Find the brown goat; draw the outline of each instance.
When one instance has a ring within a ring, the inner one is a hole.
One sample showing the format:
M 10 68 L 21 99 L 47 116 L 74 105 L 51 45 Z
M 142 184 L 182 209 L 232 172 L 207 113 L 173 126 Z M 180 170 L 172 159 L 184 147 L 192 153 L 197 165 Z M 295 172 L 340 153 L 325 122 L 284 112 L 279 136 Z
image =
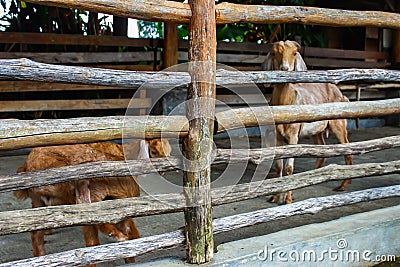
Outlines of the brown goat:
M 169 156 L 171 151 L 171 147 L 167 139 L 154 139 L 149 141 L 138 140 L 122 145 L 109 142 L 56 146 L 42 147 L 33 149 L 28 156 L 23 166 L 18 169 L 18 172 L 37 170 L 55 167 L 79 164 L 84 162 L 105 161 L 119 161 L 124 160 L 124 153 L 127 159 L 140 159 L 149 158 L 149 149 L 151 157 L 162 157 Z M 31 198 L 32 208 L 47 206 L 82 203 L 97 202 L 108 199 L 115 199 L 135 197 L 139 196 L 140 192 L 136 177 L 129 176 L 127 177 L 117 177 L 88 179 L 80 181 L 68 182 L 15 191 L 14 195 L 19 199 Z M 124 241 L 140 237 L 132 218 L 128 218 L 117 224 L 107 224 L 82 226 L 83 234 L 86 242 L 86 246 L 94 246 L 100 244 L 98 234 L 98 230 L 109 236 L 115 237 L 117 241 Z M 34 256 L 38 256 L 45 255 L 44 238 L 45 230 L 31 231 L 32 246 Z M 134 258 L 125 259 L 126 262 L 134 262 Z
M 275 84 L 271 100 L 271 105 L 307 105 L 336 102 L 347 102 L 349 101 L 334 84 L 324 83 L 286 83 L 282 84 Z M 328 133 L 328 129 L 333 132 L 337 140 L 341 143 L 348 143 L 347 132 L 346 128 L 347 124 L 347 119 L 318 121 L 310 123 L 301 123 L 281 124 L 276 126 L 276 145 L 282 145 L 285 141 L 289 144 L 297 144 L 299 137 L 311 136 L 314 143 L 320 145 L 324 144 L 324 132 Z M 271 50 L 263 64 L 262 68 L 266 70 L 301 71 L 308 70 L 299 52 L 300 46 L 297 42 L 291 41 L 281 41 L 273 44 Z M 291 175 L 294 170 L 294 159 L 290 158 L 286 161 L 285 172 L 286 175 Z M 276 166 L 277 176 L 282 177 L 283 160 L 276 160 Z M 343 191 L 352 180 L 344 180 L 341 185 L 334 190 Z M 284 195 L 284 200 L 287 204 L 292 202 L 292 197 L 291 190 Z M 318 158 L 314 168 L 322 168 L 325 158 Z M 347 165 L 351 165 L 353 160 L 352 155 L 345 155 L 345 161 Z M 279 202 L 279 193 L 271 199 L 271 202 Z

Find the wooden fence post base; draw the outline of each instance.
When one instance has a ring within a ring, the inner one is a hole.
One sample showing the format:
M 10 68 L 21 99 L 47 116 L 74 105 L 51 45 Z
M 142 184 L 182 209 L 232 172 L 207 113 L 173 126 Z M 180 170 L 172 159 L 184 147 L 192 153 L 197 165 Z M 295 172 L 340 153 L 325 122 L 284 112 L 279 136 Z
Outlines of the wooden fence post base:
M 198 264 L 204 263 L 212 260 L 214 248 L 212 226 L 212 213 L 210 183 L 211 162 L 215 108 L 216 45 L 215 0 L 190 0 L 189 4 L 192 11 L 189 27 L 189 73 L 191 77 L 191 83 L 189 87 L 186 107 L 189 124 L 189 131 L 184 141 L 183 150 L 186 158 L 183 187 L 186 199 L 185 218 L 185 233 L 187 248 L 188 262 Z

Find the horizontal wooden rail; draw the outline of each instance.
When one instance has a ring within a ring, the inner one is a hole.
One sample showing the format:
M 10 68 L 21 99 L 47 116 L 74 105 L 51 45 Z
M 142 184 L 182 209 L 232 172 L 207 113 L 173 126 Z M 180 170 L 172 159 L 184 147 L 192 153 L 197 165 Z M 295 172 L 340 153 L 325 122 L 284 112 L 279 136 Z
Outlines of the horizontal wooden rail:
M 365 60 L 366 59 L 375 59 L 382 60 L 382 59 L 389 60 L 389 53 L 386 52 L 372 51 L 355 50 L 341 49 L 327 48 L 311 47 L 307 46 L 303 48 L 305 57 L 309 57 L 330 58 L 355 59 Z
M 159 89 L 172 88 L 190 84 L 190 78 L 187 72 L 160 72 L 128 71 L 59 65 L 40 63 L 27 59 L 5 59 L 0 61 L 0 80 L 27 80 L 45 82 L 54 82 L 77 83 L 107 86 L 118 86 L 130 88 L 137 88 L 145 84 L 147 89 Z M 275 71 L 252 71 L 242 72 L 236 71 L 218 70 L 216 76 L 216 84 L 222 86 L 255 83 L 270 83 L 303 82 L 307 83 L 316 82 L 328 82 L 336 84 L 345 81 L 378 81 L 393 82 L 400 81 L 400 71 L 379 69 L 339 69 L 337 70 L 297 72 Z
M 267 106 L 262 106 L 258 107 L 233 109 L 216 113 L 218 125 L 218 131 L 221 132 L 227 130 L 260 125 L 270 125 L 274 122 L 276 124 L 299 122 L 308 122 L 328 119 L 349 118 L 361 118 L 375 116 L 383 116 L 391 114 L 396 114 L 400 113 L 400 98 L 394 99 L 371 101 L 347 102 L 340 102 L 312 105 Z M 268 115 L 271 114 L 273 118 Z
M 26 32 L 0 32 L 0 43 L 19 43 L 30 44 L 85 45 L 112 46 L 152 47 L 162 48 L 163 44 L 163 39 L 138 38 L 130 38 L 123 36 L 91 35 L 86 36 L 79 34 L 36 33 Z M 389 54 L 386 52 L 339 49 L 312 47 L 304 47 L 303 50 L 304 57 L 334 58 L 353 59 L 385 59 L 389 59 Z M 235 42 L 230 42 L 218 41 L 217 46 L 217 51 L 223 52 L 232 51 L 245 51 L 249 53 L 265 53 L 269 51 L 272 46 L 271 44 L 260 44 L 248 42 L 239 43 Z M 179 39 L 179 49 L 187 51 L 188 45 L 188 40 Z
M 323 145 L 313 145 L 303 144 L 279 146 L 271 148 L 245 149 L 217 149 L 215 163 L 233 161 L 244 161 L 248 160 L 255 164 L 259 164 L 264 161 L 275 159 L 281 159 L 293 157 L 295 158 L 299 157 L 303 158 L 332 157 L 347 155 L 354 155 L 368 153 L 381 150 L 400 147 L 400 135 L 398 135 L 365 141 L 353 142 L 345 144 Z
M 119 177 L 152 173 L 159 171 L 170 171 L 180 169 L 182 166 L 181 159 L 176 157 L 170 157 L 167 159 L 154 159 L 150 162 L 145 162 L 138 160 L 131 160 L 126 162 L 120 161 L 86 163 L 43 170 L 5 175 L 0 176 L 0 192 L 8 191 L 46 185 L 68 181 L 73 181 L 85 178 L 111 177 Z M 259 164 L 263 161 L 293 157 L 331 157 L 343 155 L 350 155 L 361 154 L 370 152 L 398 147 L 400 146 L 400 136 L 393 136 L 373 140 L 333 145 L 293 145 L 249 150 L 245 149 L 218 149 L 213 164 L 249 161 L 255 164 Z
M 32 44 L 63 45 L 86 45 L 109 46 L 120 46 L 143 47 L 156 47 L 160 46 L 160 39 L 140 38 L 129 38 L 125 36 L 92 35 L 72 34 L 43 33 L 24 32 L 0 32 L 0 43 L 15 43 Z
M 56 145 L 65 144 L 84 143 L 117 139 L 122 138 L 122 133 L 124 130 L 124 137 L 142 138 L 145 131 L 147 137 L 159 137 L 162 132 L 164 137 L 173 137 L 182 136 L 187 133 L 187 120 L 185 116 L 133 116 L 129 117 L 117 116 L 112 117 L 97 117 L 93 118 L 89 117 L 51 120 L 52 119 L 41 119 L 29 121 L 9 119 L 1 120 L 0 127 L 0 150 L 6 150 L 47 145 Z
M 229 23 L 249 22 L 263 24 L 286 23 L 297 23 L 304 24 L 342 27 L 357 26 L 372 26 L 388 28 L 400 28 L 400 14 L 377 11 L 355 11 L 336 9 L 330 9 L 313 7 L 295 6 L 250 5 L 244 5 L 228 3 L 224 3 L 216 4 L 216 22 L 220 24 Z M 106 0 L 93 0 L 89 1 L 85 0 L 28 0 L 28 2 L 45 5 L 87 10 L 125 17 L 140 19 L 151 21 L 166 21 L 182 23 L 188 23 L 192 14 L 189 5 L 180 2 L 156 0 L 151 1 L 139 0 L 132 2 L 121 0 L 111 2 Z
M 185 204 L 183 194 L 173 193 L 175 194 L 168 194 L 125 199 L 119 199 L 111 201 L 86 204 L 58 206 L 12 211 L 0 212 L 0 235 L 36 230 L 86 224 L 98 224 L 110 222 L 118 222 L 128 217 L 167 213 L 182 211 Z M 373 176 L 400 173 L 400 161 L 393 161 L 384 163 L 368 163 L 349 166 L 350 165 L 331 165 L 318 169 L 283 177 L 232 186 L 216 188 L 212 190 L 212 201 L 213 205 L 220 205 L 283 192 L 329 181 L 334 181 L 346 179 L 362 178 Z M 173 167 L 166 170 L 175 169 Z M 110 172 L 105 174 L 110 176 Z
M 142 138 L 145 131 L 147 137 L 159 137 L 161 134 L 166 137 L 176 137 L 185 135 L 187 132 L 187 118 L 184 116 L 132 116 L 128 117 L 118 116 L 111 117 L 87 117 L 55 120 L 47 119 L 30 120 L 32 121 L 9 119 L 1 120 L 0 127 L 0 150 L 6 150 L 47 145 L 83 143 L 118 139 L 122 138 L 122 134 L 124 131 L 124 137 Z
M 394 89 L 398 89 L 400 88 L 400 84 L 398 83 L 376 83 L 372 84 L 361 84 L 357 85 L 351 84 L 343 84 L 339 85 L 339 89 L 343 91 L 346 90 L 357 90 L 357 86 L 362 90 L 381 90 Z
M 59 83 L 26 81 L 0 81 L 0 93 L 7 92 L 32 92 L 55 91 L 69 91 L 80 90 L 106 90 L 125 89 L 130 90 L 125 87 L 93 85 L 78 84 L 64 83 Z
M 5 59 L 28 58 L 35 61 L 48 63 L 55 64 L 93 64 L 116 63 L 128 63 L 146 61 L 154 61 L 154 51 L 141 51 L 139 52 L 64 52 L 60 53 L 56 52 L 0 52 L 0 58 Z M 160 59 L 161 57 L 161 53 L 157 51 L 157 58 Z
M 389 53 L 385 52 L 357 50 L 343 49 L 327 48 L 313 47 L 306 46 L 302 48 L 302 53 L 304 57 L 334 58 L 353 59 L 357 59 L 361 60 L 368 59 L 389 60 Z M 259 44 L 252 42 L 230 42 L 218 41 L 217 46 L 217 51 L 220 52 L 235 51 L 233 52 L 244 51 L 250 53 L 262 53 L 266 54 L 271 48 L 273 44 Z M 181 39 L 178 39 L 178 45 L 180 50 L 187 50 L 189 41 Z
M 400 14 L 376 11 L 354 11 L 339 9 L 330 9 L 314 7 L 296 6 L 283 6 L 261 5 L 244 5 L 224 2 L 217 5 L 217 15 L 216 17 L 217 23 L 231 23 L 248 22 L 262 24 L 295 23 L 313 25 L 317 25 L 337 27 L 368 26 L 391 28 L 399 28 L 398 24 L 400 19 Z
M 319 67 L 326 68 L 333 68 L 331 69 L 340 68 L 357 68 L 361 69 L 374 68 L 380 68 L 382 69 L 390 67 L 390 62 L 382 61 L 384 62 L 369 62 L 357 60 L 349 60 L 330 58 L 310 58 L 308 57 L 303 59 L 305 60 L 307 66 Z
M 363 60 L 346 59 L 330 58 L 320 58 L 306 57 L 304 54 L 304 60 L 307 66 L 315 66 L 327 68 L 327 67 L 332 68 L 385 68 L 391 65 L 390 63 L 385 61 L 379 62 L 365 62 L 364 60 L 369 57 L 364 57 Z M 231 65 L 232 64 L 238 64 L 245 65 L 250 64 L 254 66 L 261 65 L 264 61 L 266 57 L 265 55 L 255 54 L 239 54 L 217 53 L 217 62 L 219 63 Z M 188 59 L 187 52 L 183 51 L 178 51 L 178 59 L 181 61 L 187 61 Z M 356 58 L 359 53 L 355 53 Z M 268 52 L 265 49 L 264 53 Z M 323 54 L 321 52 L 321 57 Z
M 185 240 L 184 234 L 180 229 L 173 232 L 121 242 L 91 247 L 81 248 L 63 252 L 48 255 L 0 264 L 0 267 L 51 266 L 83 266 L 88 264 L 114 260 L 129 257 L 135 257 L 156 250 L 165 249 L 184 245 Z M 363 190 L 354 192 L 322 197 L 313 198 L 297 202 L 292 204 L 279 206 L 242 214 L 234 215 L 213 220 L 213 233 L 217 234 L 242 228 L 262 223 L 265 223 L 298 215 L 311 214 L 315 214 L 321 211 L 329 209 L 363 202 L 400 196 L 400 185 L 390 186 Z
M 126 109 L 130 103 L 131 107 L 136 109 L 145 108 L 150 108 L 152 105 L 152 100 L 149 98 L 136 99 L 120 98 L 115 99 L 79 99 L 57 100 L 30 100 L 8 101 L 0 101 L 0 112 L 9 112 L 32 111 L 67 110 L 89 110 L 112 109 Z
M 143 138 L 144 132 L 148 138 L 185 136 L 187 132 L 187 120 L 185 116 L 132 116 L 126 117 L 116 116 L 110 117 L 60 119 L 54 120 L 48 119 L 30 120 L 32 121 L 10 119 L 0 120 L 0 151 L 39 146 L 67 144 L 82 143 L 111 140 L 121 138 L 124 130 L 124 137 L 137 138 Z M 295 122 L 308 122 L 329 119 L 380 116 L 400 113 L 400 98 L 393 99 L 374 101 L 345 102 L 314 105 L 261 107 L 247 108 L 241 108 L 220 112 L 215 114 L 218 124 L 218 133 L 238 128 Z

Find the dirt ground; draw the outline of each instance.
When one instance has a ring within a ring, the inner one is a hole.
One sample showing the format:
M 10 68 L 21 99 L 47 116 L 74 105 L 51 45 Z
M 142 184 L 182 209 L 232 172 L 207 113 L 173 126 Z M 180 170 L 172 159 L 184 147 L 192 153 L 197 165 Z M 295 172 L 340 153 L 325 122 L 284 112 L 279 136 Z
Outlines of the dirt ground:
M 313 215 L 296 216 L 292 218 L 246 228 L 215 236 L 216 245 L 227 242 L 250 237 L 262 235 L 302 225 L 332 220 L 343 216 L 400 204 L 400 198 L 391 198 L 389 199 L 370 202 L 333 209 Z M 175 214 L 158 215 L 138 218 L 134 219 L 142 236 L 150 236 L 176 230 L 184 225 L 183 213 L 173 213 Z M 29 233 L 20 233 L 22 234 L 0 236 L 0 263 L 31 257 L 32 253 Z M 47 253 L 53 253 L 83 247 L 84 241 L 79 227 L 71 227 L 52 230 L 54 234 L 46 236 L 46 245 Z M 268 197 L 262 197 L 254 199 L 215 207 L 212 215 L 217 218 L 275 206 L 267 201 Z M 400 175 L 389 175 L 380 177 L 375 177 L 353 180 L 348 191 L 355 191 L 370 188 L 400 184 Z M 359 141 L 400 134 L 400 128 L 392 127 L 350 130 L 349 141 Z M 294 191 L 294 201 L 300 201 L 312 197 L 324 196 L 334 194 L 332 190 L 340 182 L 330 182 Z M 358 155 L 354 156 L 354 164 L 370 162 L 383 162 L 399 159 L 400 148 Z M 0 211 L 23 209 L 30 207 L 30 201 L 18 202 L 11 193 L 0 193 Z M 0 175 L 15 172 L 27 156 L 9 156 L 0 158 Z M 185 253 L 182 248 L 150 253 L 137 258 L 138 263 L 159 257 L 168 256 L 184 257 Z M 295 172 L 300 172 L 312 169 L 314 164 L 314 159 L 295 159 Z M 327 159 L 325 165 L 333 163 L 344 164 L 343 157 Z M 179 182 L 182 178 L 182 173 L 170 173 L 166 176 Z M 123 260 L 110 263 L 106 263 L 99 266 L 115 266 L 123 264 Z M 101 243 L 113 242 L 115 241 L 102 235 Z M 330 137 L 326 143 L 335 143 L 334 138 Z M 212 170 L 216 173 L 221 170 L 217 167 Z M 310 143 L 310 140 L 303 140 L 302 143 Z M 253 167 L 249 166 L 249 173 Z

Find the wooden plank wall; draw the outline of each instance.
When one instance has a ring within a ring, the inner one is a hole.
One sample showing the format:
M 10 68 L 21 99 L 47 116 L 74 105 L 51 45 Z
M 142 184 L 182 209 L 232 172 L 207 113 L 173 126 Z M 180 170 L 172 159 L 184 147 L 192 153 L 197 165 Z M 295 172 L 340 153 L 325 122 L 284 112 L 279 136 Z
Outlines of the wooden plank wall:
M 0 58 L 16 58 L 25 57 L 40 62 L 57 64 L 102 65 L 109 63 L 118 63 L 119 68 L 123 65 L 128 65 L 130 69 L 134 70 L 137 65 L 139 70 L 144 70 L 144 61 L 148 62 L 147 70 L 151 70 L 160 69 L 161 61 L 161 52 L 163 45 L 163 39 L 130 38 L 118 36 L 86 36 L 67 34 L 21 33 L 0 33 L 0 43 L 9 44 L 23 43 L 26 44 L 67 45 L 86 46 L 91 45 L 117 47 L 135 47 L 139 51 L 131 52 L 61 52 L 57 53 L 51 52 L 47 53 L 21 52 L 0 52 Z M 389 53 L 383 52 L 349 50 L 309 47 L 304 47 L 302 53 L 308 66 L 319 68 L 381 68 L 389 66 Z M 267 44 L 243 43 L 231 43 L 219 41 L 217 48 L 218 55 L 217 62 L 242 68 L 257 70 L 271 47 Z M 178 46 L 180 52 L 178 56 L 180 61 L 187 61 L 187 54 L 188 40 L 179 40 Z
M 85 36 L 69 34 L 23 33 L 0 33 L 0 44 L 34 44 L 84 46 L 112 47 L 114 51 L 84 52 L 0 52 L 0 58 L 8 59 L 25 57 L 39 62 L 55 64 L 75 65 L 126 70 L 149 71 L 162 69 L 162 55 L 163 39 L 137 39 L 120 36 Z M 389 54 L 384 52 L 378 52 L 304 47 L 301 52 L 308 66 L 312 69 L 359 68 L 384 68 L 389 66 Z M 7 101 L 1 98 L 0 107 L 0 112 L 35 111 L 113 109 L 125 109 L 129 101 L 125 94 L 124 98 L 94 99 L 62 99 L 41 101 L 37 99 L 30 99 L 19 100 Z M 270 48 L 268 44 L 261 45 L 254 43 L 231 43 L 219 41 L 217 47 L 217 62 L 228 65 L 240 70 L 261 70 L 261 65 Z M 0 81 L 0 95 L 4 93 L 21 93 L 68 91 L 89 91 L 118 90 L 125 91 L 128 89 L 112 87 L 74 84 L 48 83 L 43 83 L 24 81 Z M 388 94 L 381 88 L 376 88 L 365 85 L 358 86 L 352 85 L 346 85 L 342 87 L 345 94 L 352 100 L 369 100 L 385 98 Z M 245 104 L 239 97 L 225 93 L 221 93 L 217 90 L 218 99 L 229 105 L 236 105 L 240 106 Z M 178 40 L 178 63 L 187 62 L 188 40 Z M 152 104 L 150 99 L 146 97 L 146 92 L 141 92 L 143 100 L 135 104 L 142 115 Z M 127 52 L 116 52 L 116 47 L 128 47 Z M 266 86 L 264 90 L 268 100 L 271 89 Z M 393 88 L 398 85 L 392 85 L 385 88 Z M 362 92 L 361 97 L 357 97 L 358 92 Z M 255 104 L 259 101 L 254 97 Z

